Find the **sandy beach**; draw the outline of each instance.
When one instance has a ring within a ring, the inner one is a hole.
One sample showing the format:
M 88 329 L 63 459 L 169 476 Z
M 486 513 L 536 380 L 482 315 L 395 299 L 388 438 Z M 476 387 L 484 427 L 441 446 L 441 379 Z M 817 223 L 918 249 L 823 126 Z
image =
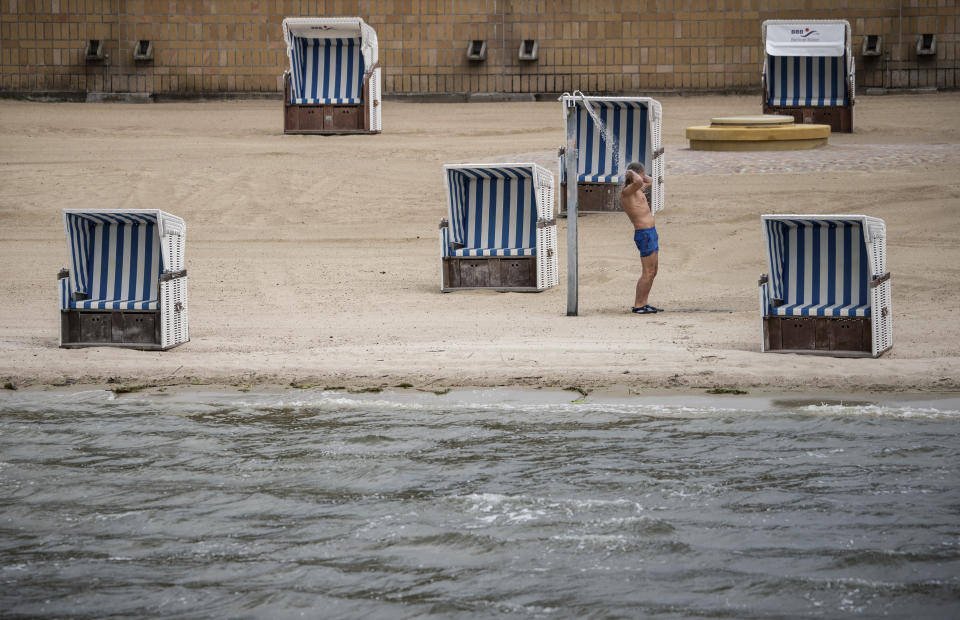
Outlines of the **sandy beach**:
M 742 154 L 689 152 L 682 130 L 720 115 L 759 114 L 759 96 L 662 97 L 666 154 L 666 207 L 656 221 L 661 235 L 660 271 L 650 301 L 668 311 L 648 318 L 629 314 L 640 266 L 629 223 L 623 214 L 589 215 L 580 219 L 580 317 L 566 317 L 566 220 L 560 220 L 561 285 L 540 294 L 469 292 L 441 294 L 437 224 L 446 214 L 441 168 L 444 163 L 533 160 L 555 170 L 555 151 L 563 140 L 559 103 L 424 104 L 384 102 L 382 136 L 282 136 L 279 100 L 137 105 L 0 101 L 0 378 L 18 386 L 119 383 L 377 387 L 405 384 L 432 389 L 463 386 L 627 387 L 633 389 L 728 387 L 836 391 L 954 391 L 960 389 L 960 311 L 960 93 L 914 96 L 861 97 L 856 108 L 857 133 L 831 136 L 829 146 L 814 151 Z M 887 224 L 894 316 L 894 349 L 878 360 L 762 354 L 756 280 L 765 269 L 759 218 L 763 213 L 847 213 L 880 216 Z M 186 219 L 191 342 L 165 353 L 103 348 L 64 350 L 57 347 L 56 273 L 67 264 L 61 208 L 161 208 Z

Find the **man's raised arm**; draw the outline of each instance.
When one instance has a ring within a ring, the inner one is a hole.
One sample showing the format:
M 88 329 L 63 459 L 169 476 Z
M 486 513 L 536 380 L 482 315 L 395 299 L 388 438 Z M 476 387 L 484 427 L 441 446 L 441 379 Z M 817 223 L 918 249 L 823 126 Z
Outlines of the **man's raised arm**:
M 629 196 L 643 189 L 643 185 L 644 185 L 642 177 L 631 170 L 627 170 L 625 174 L 625 181 L 626 183 L 622 191 L 622 196 Z

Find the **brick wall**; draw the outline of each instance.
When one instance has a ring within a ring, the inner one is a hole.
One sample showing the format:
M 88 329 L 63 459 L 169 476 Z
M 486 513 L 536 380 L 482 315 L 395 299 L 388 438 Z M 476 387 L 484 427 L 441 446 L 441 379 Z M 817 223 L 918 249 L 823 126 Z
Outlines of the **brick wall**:
M 760 23 L 767 18 L 848 19 L 853 27 L 859 89 L 872 86 L 957 88 L 960 84 L 960 4 L 953 0 L 569 0 L 0 0 L 0 92 L 132 92 L 174 94 L 280 91 L 286 60 L 280 23 L 284 16 L 360 15 L 379 32 L 385 93 L 537 93 L 579 89 L 591 93 L 678 90 L 759 90 Z M 882 35 L 883 56 L 868 59 L 859 55 L 863 35 Z M 918 58 L 915 39 L 923 33 L 937 34 L 937 55 Z M 473 64 L 466 59 L 467 43 L 475 38 L 487 41 L 487 61 Z M 83 49 L 89 39 L 103 39 L 107 58 L 101 62 L 86 62 Z M 154 61 L 134 62 L 132 50 L 140 38 L 154 42 Z M 522 63 L 517 52 L 523 39 L 538 41 L 539 60 Z

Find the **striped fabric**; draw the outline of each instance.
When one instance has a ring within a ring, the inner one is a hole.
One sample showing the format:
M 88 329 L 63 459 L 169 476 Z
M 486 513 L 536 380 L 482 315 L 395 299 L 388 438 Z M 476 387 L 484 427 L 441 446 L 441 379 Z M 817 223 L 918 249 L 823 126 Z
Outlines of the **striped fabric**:
M 362 102 L 361 93 L 364 66 L 359 37 L 339 39 L 293 37 L 291 52 L 293 66 L 291 72 L 292 79 L 291 104 L 358 104 Z
M 360 98 L 294 98 L 292 103 L 297 104 L 335 104 L 333 105 L 342 104 L 346 105 L 349 104 L 359 104 L 363 102 Z
M 468 168 L 447 169 L 449 194 L 452 256 L 536 256 L 537 213 L 531 169 L 501 167 Z
M 483 248 L 479 249 L 473 248 L 462 248 L 454 249 L 452 255 L 460 257 L 478 256 L 479 257 L 500 256 L 504 257 L 511 256 L 536 256 L 536 247 L 527 247 L 525 248 Z
M 847 69 L 846 56 L 832 57 L 803 57 L 767 56 L 767 84 L 769 105 L 776 106 L 845 106 L 849 104 L 849 95 L 847 91 Z
M 576 116 L 577 146 L 579 152 L 578 171 L 578 182 L 614 183 L 619 181 L 628 164 L 634 161 L 639 161 L 649 168 L 646 156 L 648 137 L 648 106 L 643 102 L 591 101 L 591 105 L 603 124 L 608 128 L 608 132 L 602 132 L 582 103 L 578 103 Z M 613 145 L 607 145 L 607 133 L 612 137 Z
M 64 310 L 69 309 L 69 305 L 71 297 L 71 281 L 69 277 L 65 278 L 60 278 L 58 281 L 58 289 L 59 309 Z
M 71 292 L 85 293 L 87 299 L 75 301 L 70 294 L 69 308 L 79 309 L 152 310 L 158 308 L 158 284 L 161 271 L 160 245 L 156 217 L 144 214 L 117 214 L 85 213 L 67 215 L 68 241 L 71 263 Z
M 440 230 L 441 256 L 446 257 L 453 255 L 451 250 L 450 241 L 450 235 L 448 226 L 442 226 Z
M 766 219 L 772 298 L 783 299 L 785 304 L 768 309 L 768 314 L 779 316 L 821 316 L 834 317 L 869 316 L 871 312 L 869 297 L 870 268 L 861 223 L 857 221 L 819 219 L 801 220 L 780 220 Z

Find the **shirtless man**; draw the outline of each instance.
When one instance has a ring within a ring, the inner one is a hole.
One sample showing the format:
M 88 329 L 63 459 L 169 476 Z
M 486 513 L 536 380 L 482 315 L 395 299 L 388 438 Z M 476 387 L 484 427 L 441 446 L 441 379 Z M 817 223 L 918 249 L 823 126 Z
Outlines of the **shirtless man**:
M 642 273 L 637 283 L 635 302 L 632 312 L 639 314 L 650 314 L 661 312 L 662 309 L 649 305 L 648 297 L 657 273 L 659 245 L 653 214 L 643 191 L 652 185 L 653 179 L 647 175 L 643 165 L 637 161 L 628 165 L 625 174 L 625 183 L 621 197 L 621 206 L 635 228 L 634 240 L 641 255 Z

